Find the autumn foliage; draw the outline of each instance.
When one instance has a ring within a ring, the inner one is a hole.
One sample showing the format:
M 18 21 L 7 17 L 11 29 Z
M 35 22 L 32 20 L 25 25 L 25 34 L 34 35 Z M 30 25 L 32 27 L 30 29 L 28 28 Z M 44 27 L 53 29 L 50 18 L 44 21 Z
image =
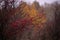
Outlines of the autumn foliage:
M 52 21 L 47 20 L 50 19 L 49 15 L 48 14 L 49 12 L 49 10 L 46 11 L 44 7 L 40 6 L 38 2 L 35 1 L 30 5 L 25 2 L 21 2 L 19 6 L 16 8 L 14 7 L 13 9 L 11 5 L 11 9 L 10 7 L 2 8 L 0 11 L 1 20 L 0 21 L 2 25 L 1 25 L 3 28 L 2 34 L 6 40 L 45 40 L 43 39 L 49 40 L 53 40 L 52 37 L 52 35 L 53 31 L 54 31 L 52 26 L 50 25 L 54 25 L 55 19 L 54 22 Z M 53 7 L 52 11 L 54 9 Z M 45 16 L 47 15 L 48 15 L 49 16 Z M 50 15 L 52 15 L 51 13 Z M 7 8 L 8 8 L 8 9 L 7 10 Z M 47 13 L 47 11 L 48 11 L 48 12 Z M 51 16 L 51 18 L 52 18 L 52 17 Z M 51 34 L 51 32 L 52 32 L 52 33 Z

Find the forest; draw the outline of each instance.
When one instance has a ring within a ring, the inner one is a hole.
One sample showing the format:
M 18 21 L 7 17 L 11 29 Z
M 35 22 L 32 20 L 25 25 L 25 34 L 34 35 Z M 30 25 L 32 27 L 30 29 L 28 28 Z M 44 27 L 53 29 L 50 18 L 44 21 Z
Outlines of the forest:
M 42 6 L 38 3 L 40 2 L 35 1 L 30 5 L 23 1 L 21 1 L 17 7 L 16 3 L 18 3 L 14 0 L 0 0 L 0 40 L 60 40 L 60 3 L 57 2 L 57 1 L 53 3 L 50 4 L 46 3 L 44 3 L 46 4 Z

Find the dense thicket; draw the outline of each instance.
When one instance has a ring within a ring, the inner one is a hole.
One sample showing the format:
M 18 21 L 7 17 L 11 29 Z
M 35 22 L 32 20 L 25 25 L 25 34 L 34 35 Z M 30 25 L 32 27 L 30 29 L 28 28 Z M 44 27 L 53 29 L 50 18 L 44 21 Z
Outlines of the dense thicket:
M 0 36 L 1 34 L 0 38 L 1 36 L 0 40 L 60 40 L 60 24 L 59 26 L 60 22 L 59 19 L 60 21 L 60 7 L 59 9 L 60 5 L 60 4 L 56 2 L 51 4 L 45 4 L 45 6 L 40 6 L 38 2 L 34 1 L 33 4 L 30 5 L 25 2 L 21 1 L 19 6 L 16 8 L 15 4 L 15 0 L 10 0 L 12 1 L 8 0 L 1 0 L 0 3 L 0 30 L 1 28 Z

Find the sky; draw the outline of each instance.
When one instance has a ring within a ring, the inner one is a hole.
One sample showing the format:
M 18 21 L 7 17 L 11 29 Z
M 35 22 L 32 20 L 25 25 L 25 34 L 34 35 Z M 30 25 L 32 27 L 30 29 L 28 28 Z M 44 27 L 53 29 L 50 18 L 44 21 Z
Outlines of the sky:
M 58 1 L 60 0 L 35 0 L 37 1 L 38 1 L 40 5 L 42 5 L 46 2 L 47 3 L 53 3 L 54 1 Z M 28 3 L 33 3 L 33 1 L 36 1 L 34 0 L 23 0 Z
M 59 1 L 60 3 L 60 0 L 22 0 L 23 1 L 27 2 L 29 4 L 34 2 L 32 1 L 36 1 L 39 2 L 40 5 L 44 5 L 44 3 L 53 3 L 55 1 Z M 16 2 L 16 6 L 18 6 L 20 1 L 22 1 L 20 0 L 16 0 L 17 4 Z
M 60 0 L 35 0 L 37 1 L 38 1 L 40 5 L 42 5 L 46 2 L 47 3 L 51 3 L 55 1 L 59 1 Z M 34 0 L 24 0 L 28 3 L 30 3 L 28 2 L 33 3 L 33 1 L 36 1 Z

